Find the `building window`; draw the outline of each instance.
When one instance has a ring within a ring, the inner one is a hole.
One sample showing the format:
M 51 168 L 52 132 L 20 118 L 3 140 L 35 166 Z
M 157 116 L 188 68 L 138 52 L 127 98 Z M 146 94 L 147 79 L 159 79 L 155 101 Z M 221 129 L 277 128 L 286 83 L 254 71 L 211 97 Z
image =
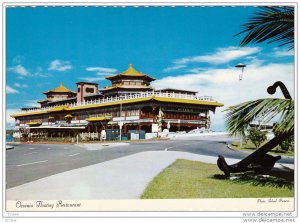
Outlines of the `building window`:
M 78 88 L 78 92 L 80 92 L 80 88 Z
M 94 88 L 86 88 L 86 93 L 94 93 Z
M 139 110 L 131 110 L 127 111 L 127 116 L 138 116 L 139 114 Z

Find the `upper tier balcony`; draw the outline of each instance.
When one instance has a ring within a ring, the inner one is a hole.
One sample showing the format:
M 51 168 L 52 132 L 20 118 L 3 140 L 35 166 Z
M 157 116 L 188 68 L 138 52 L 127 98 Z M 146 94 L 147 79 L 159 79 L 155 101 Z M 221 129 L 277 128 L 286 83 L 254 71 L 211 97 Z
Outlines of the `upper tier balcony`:
M 178 93 L 167 93 L 159 92 L 149 91 L 147 92 L 126 94 L 126 95 L 118 97 L 108 97 L 103 99 L 95 100 L 91 100 L 83 102 L 73 103 L 67 103 L 63 105 L 50 106 L 41 108 L 37 108 L 29 109 L 25 111 L 21 111 L 17 114 L 22 114 L 26 113 L 35 112 L 49 111 L 59 107 L 68 106 L 69 108 L 76 107 L 91 105 L 103 104 L 108 103 L 115 102 L 119 102 L 128 100 L 146 98 L 155 96 L 161 98 L 180 99 L 193 100 L 198 101 L 215 102 L 211 96 L 197 96 L 188 94 Z

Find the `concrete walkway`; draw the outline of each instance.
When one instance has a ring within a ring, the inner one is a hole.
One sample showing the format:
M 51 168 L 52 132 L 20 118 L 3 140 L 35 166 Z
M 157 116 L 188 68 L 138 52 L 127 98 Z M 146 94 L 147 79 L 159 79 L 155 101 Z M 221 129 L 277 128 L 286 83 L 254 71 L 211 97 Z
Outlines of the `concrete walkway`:
M 149 182 L 165 168 L 174 162 L 175 160 L 180 158 L 216 164 L 217 157 L 205 156 L 183 152 L 169 151 L 147 151 L 97 164 L 90 166 L 61 173 L 6 190 L 6 199 L 9 200 L 71 200 L 88 200 L 111 199 L 138 199 L 141 195 Z M 226 159 L 229 165 L 239 160 L 231 159 Z M 284 165 L 292 169 L 294 165 Z M 279 163 L 276 167 L 281 167 Z

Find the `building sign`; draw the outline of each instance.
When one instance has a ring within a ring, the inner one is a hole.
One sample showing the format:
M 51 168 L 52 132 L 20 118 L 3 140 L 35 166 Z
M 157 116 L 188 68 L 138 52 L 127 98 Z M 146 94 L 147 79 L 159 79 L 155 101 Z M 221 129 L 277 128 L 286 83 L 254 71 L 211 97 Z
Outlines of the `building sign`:
M 178 108 L 174 107 L 162 107 L 162 111 L 177 112 L 192 113 L 197 113 L 206 112 L 202 109 L 195 109 L 191 108 L 177 107 Z
M 159 128 L 158 129 L 158 124 L 152 124 L 152 133 L 157 133 Z

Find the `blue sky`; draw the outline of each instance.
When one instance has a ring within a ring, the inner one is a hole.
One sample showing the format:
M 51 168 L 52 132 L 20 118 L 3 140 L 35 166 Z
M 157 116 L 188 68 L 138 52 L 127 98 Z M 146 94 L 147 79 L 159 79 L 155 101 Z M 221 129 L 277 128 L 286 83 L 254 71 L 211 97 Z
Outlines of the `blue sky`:
M 241 25 L 259 9 L 251 7 L 137 7 L 116 8 L 112 7 L 64 7 L 8 8 L 6 13 L 6 106 L 8 115 L 15 112 L 17 108 L 34 106 L 36 100 L 44 99 L 42 92 L 57 87 L 61 81 L 69 88 L 74 90 L 76 81 L 96 81 L 102 87 L 109 85 L 108 81 L 104 80 L 104 76 L 123 71 L 132 63 L 136 69 L 158 79 L 153 84 L 156 88 L 173 87 L 184 89 L 191 89 L 199 91 L 199 95 L 210 95 L 227 106 L 243 101 L 268 96 L 264 89 L 270 84 L 277 80 L 284 80 L 292 94 L 294 81 L 293 72 L 293 52 L 289 51 L 284 47 L 278 48 L 276 44 L 259 44 L 241 48 L 237 47 L 243 36 L 232 37 L 241 30 Z M 222 107 L 212 118 L 214 130 L 224 130 Z M 243 81 L 238 81 L 238 71 L 233 67 L 238 63 L 247 63 Z M 9 124 L 13 119 L 7 118 Z

